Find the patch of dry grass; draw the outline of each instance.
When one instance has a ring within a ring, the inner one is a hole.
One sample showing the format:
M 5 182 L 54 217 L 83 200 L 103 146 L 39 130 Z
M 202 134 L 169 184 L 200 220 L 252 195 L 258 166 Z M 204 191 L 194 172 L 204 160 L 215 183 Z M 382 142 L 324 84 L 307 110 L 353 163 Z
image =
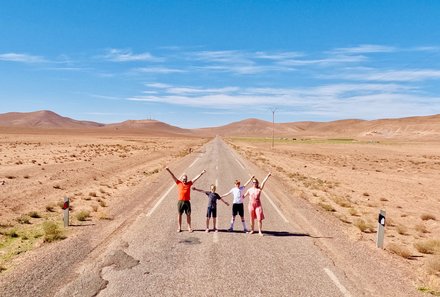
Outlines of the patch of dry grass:
M 373 224 L 362 219 L 358 219 L 353 222 L 354 226 L 355 226 L 362 232 L 367 233 L 371 233 L 375 231 Z
M 434 239 L 429 239 L 424 241 L 416 242 L 414 245 L 417 250 L 421 253 L 426 254 L 440 254 L 440 240 Z
M 429 233 L 429 231 L 425 225 L 423 224 L 417 224 L 414 228 L 417 232 L 422 233 Z
M 325 210 L 331 212 L 336 212 L 336 209 L 331 205 L 326 203 L 320 202 L 319 201 L 318 205 Z
M 396 226 L 396 230 L 398 234 L 403 235 L 408 235 L 408 228 L 405 226 L 401 224 L 400 224 Z
M 86 210 L 83 210 L 79 211 L 76 215 L 77 220 L 80 221 L 86 221 L 89 217 L 90 219 L 90 212 Z
M 436 217 L 434 215 L 430 214 L 422 214 L 420 218 L 424 221 L 431 220 L 436 220 Z
M 44 237 L 44 242 L 53 242 L 53 241 L 65 239 L 66 237 L 63 232 L 55 222 L 49 221 L 47 221 L 43 223 Z
M 408 259 L 412 257 L 412 255 L 408 248 L 399 245 L 394 243 L 391 243 L 387 245 L 387 250 L 406 259 Z

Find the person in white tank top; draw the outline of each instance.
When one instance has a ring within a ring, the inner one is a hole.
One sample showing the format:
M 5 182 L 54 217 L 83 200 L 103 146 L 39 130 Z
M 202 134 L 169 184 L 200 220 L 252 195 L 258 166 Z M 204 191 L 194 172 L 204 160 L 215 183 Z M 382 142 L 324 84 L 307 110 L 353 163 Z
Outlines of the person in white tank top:
M 230 194 L 234 195 L 233 196 L 232 213 L 232 217 L 230 227 L 227 231 L 233 231 L 234 224 L 236 215 L 240 215 L 243 226 L 243 228 L 244 232 L 248 232 L 245 221 L 244 216 L 244 208 L 243 203 L 244 195 L 244 191 L 246 187 L 251 181 L 254 177 L 253 175 L 244 185 L 245 186 L 240 186 L 240 181 L 238 180 L 235 181 L 235 187 L 230 190 L 229 192 L 222 195 L 220 197 L 224 197 Z

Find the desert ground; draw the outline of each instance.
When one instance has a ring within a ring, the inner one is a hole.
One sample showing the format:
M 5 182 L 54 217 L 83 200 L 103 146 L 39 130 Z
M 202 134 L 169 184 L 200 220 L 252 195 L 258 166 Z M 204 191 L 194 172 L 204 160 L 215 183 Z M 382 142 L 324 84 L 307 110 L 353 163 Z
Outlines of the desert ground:
M 71 225 L 90 225 L 99 220 L 112 219 L 112 205 L 123 203 L 138 188 L 147 183 L 170 162 L 187 154 L 201 146 L 208 139 L 183 137 L 153 137 L 140 134 L 126 135 L 107 133 L 102 135 L 78 133 L 73 131 L 40 132 L 29 134 L 10 130 L 0 134 L 0 271 L 9 268 L 12 261 L 17 255 L 37 247 L 47 240 L 44 235 L 43 221 L 55 221 L 60 227 L 62 220 L 62 204 L 64 197 L 71 197 Z
M 283 180 L 287 190 L 308 201 L 324 212 L 336 216 L 346 228 L 344 228 L 353 240 L 366 241 L 375 246 L 377 222 L 379 210 L 386 210 L 385 247 L 392 257 L 400 257 L 415 273 L 418 283 L 425 283 L 429 287 L 440 288 L 440 185 L 440 142 L 367 141 L 358 141 L 350 139 L 327 139 L 314 140 L 310 139 L 294 140 L 285 138 L 276 140 L 272 149 L 272 138 L 228 138 L 228 142 L 245 157 L 253 161 L 260 167 L 272 171 Z
M 273 131 L 270 123 L 257 120 L 247 120 L 217 129 L 186 130 L 155 121 L 129 121 L 116 125 L 98 127 L 87 122 L 79 122 L 45 111 L 30 114 L 32 122 L 26 127 L 0 126 L 0 272 L 12 270 L 23 254 L 49 242 L 81 233 L 85 228 L 69 228 L 66 233 L 62 226 L 62 204 L 64 196 L 71 198 L 71 226 L 89 226 L 105 220 L 112 220 L 121 206 L 131 207 L 137 205 L 129 200 L 145 185 L 153 185 L 163 168 L 188 154 L 195 152 L 216 135 L 222 135 L 232 148 L 263 170 L 270 171 L 283 183 L 285 190 L 311 204 L 324 216 L 333 217 L 352 240 L 365 242 L 374 247 L 379 210 L 386 210 L 385 253 L 398 261 L 414 274 L 413 278 L 420 290 L 437 294 L 440 290 L 440 192 L 440 150 L 438 116 L 387 121 L 359 122 L 360 128 L 348 130 L 346 122 L 320 123 L 305 124 L 322 127 L 317 130 L 301 130 L 296 126 L 283 131 L 294 136 L 277 136 L 273 149 L 270 135 Z

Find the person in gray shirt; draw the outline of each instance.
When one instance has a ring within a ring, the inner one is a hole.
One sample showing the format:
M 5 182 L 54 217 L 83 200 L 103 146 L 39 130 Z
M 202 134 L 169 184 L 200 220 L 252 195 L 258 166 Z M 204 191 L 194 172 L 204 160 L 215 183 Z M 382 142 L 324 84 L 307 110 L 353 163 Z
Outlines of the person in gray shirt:
M 206 191 L 193 187 L 192 189 L 199 192 L 205 193 L 208 197 L 208 203 L 206 219 L 206 228 L 205 232 L 209 232 L 210 231 L 209 227 L 209 223 L 211 216 L 213 219 L 213 227 L 215 232 L 219 231 L 218 230 L 216 217 L 217 219 L 217 200 L 221 200 L 224 203 L 229 206 L 229 203 L 225 201 L 215 192 L 216 190 L 216 186 L 212 184 L 210 187 L 210 191 Z

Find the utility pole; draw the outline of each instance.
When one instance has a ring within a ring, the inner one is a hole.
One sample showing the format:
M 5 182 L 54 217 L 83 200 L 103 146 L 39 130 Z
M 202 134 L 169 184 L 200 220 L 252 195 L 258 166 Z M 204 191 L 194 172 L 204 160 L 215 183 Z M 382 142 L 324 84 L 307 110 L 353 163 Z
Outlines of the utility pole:
M 272 111 L 272 116 L 273 114 L 272 120 L 273 118 L 272 133 L 272 150 L 274 147 L 274 119 L 275 111 L 278 109 L 274 108 L 270 111 Z

